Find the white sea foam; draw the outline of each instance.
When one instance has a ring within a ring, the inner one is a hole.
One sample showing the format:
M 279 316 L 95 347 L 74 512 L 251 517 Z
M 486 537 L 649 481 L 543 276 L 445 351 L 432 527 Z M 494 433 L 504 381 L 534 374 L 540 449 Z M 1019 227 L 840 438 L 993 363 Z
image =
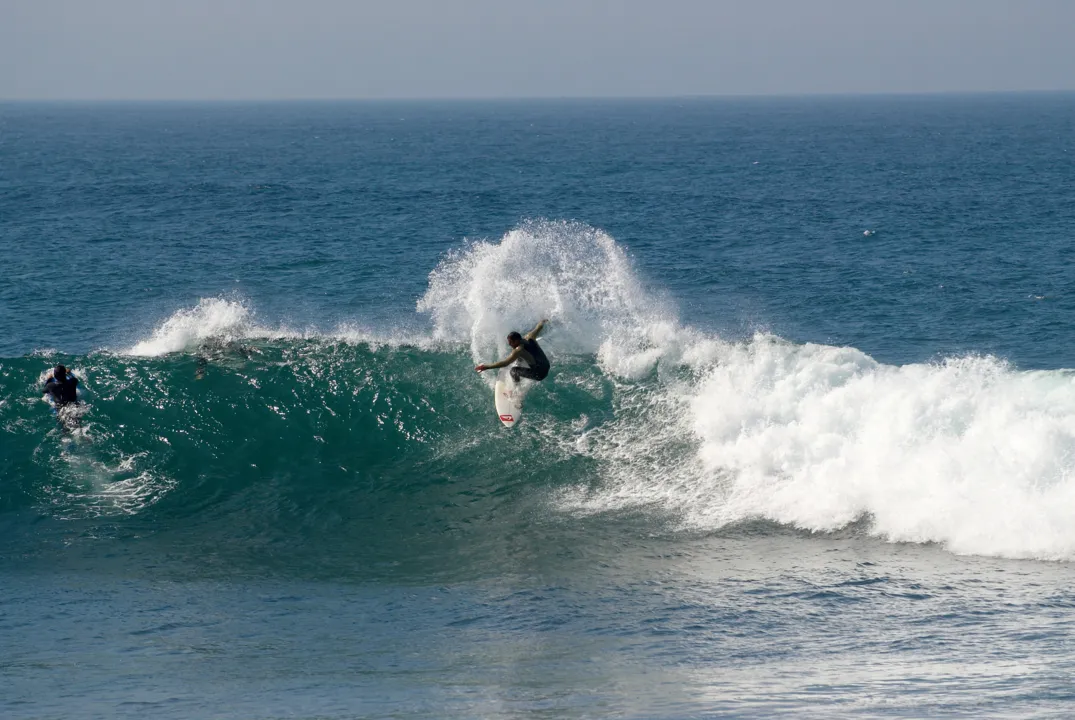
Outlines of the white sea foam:
M 940 542 L 956 552 L 1051 558 L 1075 558 L 1075 533 L 1070 522 L 1075 492 L 1075 377 L 1060 372 L 1019 372 L 992 358 L 967 358 L 898 367 L 880 365 L 854 349 L 755 342 L 732 354 L 703 378 L 690 404 L 692 429 L 699 441 L 698 456 L 707 472 L 729 478 L 720 502 L 696 506 L 688 512 L 689 521 L 701 527 L 746 517 L 762 517 L 813 530 L 832 530 L 868 513 L 875 533 L 895 541 Z
M 748 519 L 762 518 L 813 531 L 832 531 L 867 516 L 872 533 L 893 541 L 941 543 L 954 552 L 1051 559 L 1075 559 L 1075 526 L 1070 522 L 1075 500 L 1075 375 L 1067 372 L 1025 372 L 990 357 L 953 358 L 937 363 L 888 366 L 853 348 L 795 344 L 766 333 L 735 343 L 681 325 L 672 311 L 640 283 L 624 251 L 605 233 L 578 224 L 537 222 L 507 233 L 499 242 L 473 242 L 448 257 L 430 276 L 429 289 L 417 306 L 433 317 L 435 335 L 467 342 L 476 361 L 503 353 L 502 335 L 546 315 L 554 322 L 545 345 L 571 354 L 592 353 L 615 386 L 615 419 L 591 428 L 589 422 L 566 421 L 558 428 L 565 451 L 594 457 L 603 469 L 600 481 L 564 493 L 559 500 L 564 510 L 589 512 L 655 506 L 678 517 L 683 527 L 707 531 Z
M 623 248 L 604 232 L 574 223 L 530 222 L 497 241 L 476 241 L 448 255 L 430 276 L 428 289 L 417 308 L 432 319 L 432 335 L 376 334 L 345 325 L 327 333 L 259 327 L 243 303 L 212 299 L 176 313 L 130 353 L 151 356 L 184 349 L 209 339 L 313 336 L 354 343 L 466 348 L 475 361 L 489 360 L 505 352 L 504 335 L 547 316 L 552 323 L 543 344 L 554 358 L 577 363 L 593 356 L 613 389 L 613 418 L 596 422 L 588 416 L 552 421 L 540 431 L 567 453 L 591 457 L 600 468 L 600 478 L 561 493 L 556 502 L 564 512 L 581 513 L 653 508 L 674 516 L 683 528 L 706 531 L 758 517 L 812 531 L 829 532 L 865 517 L 871 533 L 896 542 L 937 542 L 958 553 L 1075 561 L 1075 374 L 1064 371 L 1023 372 L 991 357 L 952 358 L 942 362 L 894 366 L 881 364 L 854 348 L 792 343 L 765 333 L 735 343 L 681 324 L 669 304 L 642 283 Z M 568 362 L 557 362 L 557 383 L 570 383 Z
M 958 358 L 934 364 L 885 366 L 852 348 L 791 344 L 770 336 L 758 336 L 746 343 L 714 345 L 718 351 L 681 380 L 662 383 L 655 391 L 623 390 L 614 421 L 578 438 L 576 450 L 603 462 L 604 477 L 601 485 L 569 491 L 559 499 L 564 509 L 589 512 L 654 506 L 678 516 L 684 528 L 710 531 L 738 521 L 761 518 L 812 531 L 832 531 L 867 516 L 872 533 L 893 541 L 941 543 L 954 552 L 1012 557 L 1075 560 L 1075 528 L 1071 521 L 1075 498 L 1075 375 L 1063 371 L 1021 372 L 989 356 Z

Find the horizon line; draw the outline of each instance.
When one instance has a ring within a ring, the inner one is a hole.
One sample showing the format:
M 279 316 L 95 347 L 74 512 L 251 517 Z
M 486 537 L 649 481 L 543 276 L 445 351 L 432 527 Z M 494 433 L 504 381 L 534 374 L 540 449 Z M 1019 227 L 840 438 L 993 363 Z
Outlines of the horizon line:
M 883 91 L 859 91 L 780 93 L 749 93 L 653 95 L 530 95 L 508 96 L 401 96 L 365 97 L 326 96 L 322 97 L 250 97 L 246 98 L 192 97 L 68 97 L 0 97 L 0 103 L 95 103 L 110 104 L 133 103 L 221 103 L 294 103 L 313 102 L 336 103 L 420 102 L 526 102 L 555 101 L 647 101 L 765 99 L 856 98 L 1015 95 L 1055 95 L 1075 93 L 1075 88 L 1056 89 Z

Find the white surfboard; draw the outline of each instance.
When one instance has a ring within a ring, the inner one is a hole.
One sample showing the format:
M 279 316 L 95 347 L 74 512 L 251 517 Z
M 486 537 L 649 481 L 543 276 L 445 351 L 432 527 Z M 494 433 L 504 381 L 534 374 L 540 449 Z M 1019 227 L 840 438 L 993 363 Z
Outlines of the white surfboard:
M 506 427 L 513 427 L 521 418 L 523 398 L 531 382 L 522 378 L 517 384 L 511 377 L 511 366 L 499 369 L 495 387 L 495 407 L 500 420 Z M 525 361 L 519 360 L 513 364 L 522 367 L 530 367 Z

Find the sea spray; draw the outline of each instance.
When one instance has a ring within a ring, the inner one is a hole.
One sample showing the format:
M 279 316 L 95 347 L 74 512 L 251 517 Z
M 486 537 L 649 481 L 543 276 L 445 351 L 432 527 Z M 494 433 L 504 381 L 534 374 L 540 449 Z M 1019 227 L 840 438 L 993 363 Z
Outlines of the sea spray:
M 212 343 L 218 345 L 241 340 L 270 337 L 287 337 L 295 334 L 284 330 L 272 330 L 254 324 L 253 314 L 244 302 L 222 298 L 203 298 L 192 308 L 178 310 L 155 329 L 150 337 L 125 350 L 124 354 L 150 357 L 197 348 L 202 343 Z
M 605 232 L 576 222 L 531 221 L 505 234 L 498 242 L 474 241 L 450 253 L 430 274 L 429 287 L 417 304 L 418 311 L 431 315 L 434 337 L 466 342 L 475 362 L 506 351 L 505 335 L 512 329 L 524 332 L 543 317 L 551 320 L 545 341 L 555 351 L 577 354 L 599 353 L 607 367 L 638 376 L 652 369 L 665 347 L 661 339 L 678 324 L 671 306 L 649 291 L 639 278 L 625 250 Z
M 4 509 L 35 508 L 66 518 L 83 514 L 211 516 L 230 526 L 238 517 L 286 543 L 292 530 L 280 517 L 317 525 L 340 517 L 401 520 L 435 492 L 445 508 L 422 520 L 425 528 L 510 520 L 525 502 L 552 507 L 571 523 L 625 510 L 649 516 L 656 532 L 711 532 L 756 518 L 819 533 L 855 526 L 890 541 L 939 543 L 957 553 L 1075 560 L 1075 533 L 1068 520 L 1075 493 L 1075 375 L 1062 371 L 1025 372 L 989 356 L 954 357 L 931 363 L 886 366 L 855 348 L 793 343 L 765 332 L 735 341 L 681 323 L 667 301 L 639 277 L 626 251 L 605 232 L 577 223 L 534 221 L 493 240 L 473 241 L 448 254 L 434 270 L 417 309 L 431 321 L 429 333 L 363 331 L 358 324 L 297 331 L 259 319 L 247 302 L 212 297 L 178 310 L 143 341 L 121 353 L 102 352 L 65 360 L 87 377 L 89 435 L 80 447 L 65 448 L 35 394 L 47 356 L 4 361 L 0 421 L 6 431 Z M 502 337 L 543 317 L 551 320 L 544 342 L 554 361 L 553 375 L 529 396 L 526 423 L 509 433 L 499 427 L 486 389 L 470 368 L 504 351 Z

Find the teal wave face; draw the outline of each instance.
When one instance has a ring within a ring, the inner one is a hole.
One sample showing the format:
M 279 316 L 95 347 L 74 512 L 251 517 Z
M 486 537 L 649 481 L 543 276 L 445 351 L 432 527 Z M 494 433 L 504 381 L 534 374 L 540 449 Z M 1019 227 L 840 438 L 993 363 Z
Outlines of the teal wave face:
M 4 429 L 1 511 L 41 515 L 57 523 L 108 524 L 112 532 L 167 536 L 176 547 L 213 548 L 212 556 L 266 552 L 328 554 L 345 551 L 356 558 L 413 556 L 392 543 L 436 546 L 473 523 L 514 525 L 547 490 L 593 476 L 595 464 L 585 458 L 551 451 L 544 439 L 582 414 L 611 416 L 610 393 L 584 391 L 570 383 L 556 389 L 535 388 L 528 399 L 530 422 L 512 430 L 501 427 L 494 412 L 491 392 L 463 353 L 335 342 L 297 340 L 204 346 L 195 352 L 142 359 L 103 353 L 65 359 L 84 384 L 82 425 L 72 432 L 63 429 L 37 394 L 41 375 L 54 359 L 28 358 L 4 362 L 0 424 Z
M 726 343 L 684 328 L 663 336 L 666 346 L 571 354 L 548 342 L 554 373 L 528 393 L 522 425 L 506 430 L 496 418 L 490 381 L 473 373 L 473 357 L 449 343 L 381 344 L 324 338 L 202 342 L 191 351 L 144 357 L 102 354 L 4 361 L 1 372 L 0 557 L 55 544 L 131 538 L 157 558 L 177 555 L 225 572 L 267 563 L 362 575 L 416 563 L 418 576 L 468 557 L 477 568 L 517 561 L 523 528 L 568 551 L 608 540 L 594 525 L 643 522 L 644 532 L 711 532 L 756 519 L 820 533 L 856 526 L 893 541 L 942 543 L 956 552 L 1013 557 L 1071 559 L 1075 540 L 1063 509 L 1070 491 L 1075 386 L 1069 372 L 1022 372 L 989 357 L 954 358 L 934 364 L 887 366 L 852 348 L 793 344 L 762 334 L 745 343 Z M 77 430 L 64 431 L 38 394 L 44 371 L 60 359 L 84 381 L 86 403 Z
M 44 363 L 30 359 L 7 362 L 4 422 L 11 439 L 36 460 L 24 494 L 33 495 L 60 454 L 92 455 L 121 475 L 153 468 L 155 473 L 170 477 L 179 495 L 194 500 L 210 478 L 225 478 L 231 491 L 264 477 L 301 472 L 309 484 L 371 474 L 401 461 L 420 462 L 443 454 L 451 441 L 473 441 L 462 428 L 497 433 L 491 403 L 466 356 L 404 348 L 372 350 L 366 346 L 298 341 L 281 343 L 222 347 L 202 353 L 136 359 L 102 354 L 68 360 L 82 379 L 86 406 L 81 429 L 65 434 L 35 395 Z M 20 453 L 10 445 L 3 455 L 9 463 Z M 172 500 L 162 506 L 175 512 L 182 504 Z

